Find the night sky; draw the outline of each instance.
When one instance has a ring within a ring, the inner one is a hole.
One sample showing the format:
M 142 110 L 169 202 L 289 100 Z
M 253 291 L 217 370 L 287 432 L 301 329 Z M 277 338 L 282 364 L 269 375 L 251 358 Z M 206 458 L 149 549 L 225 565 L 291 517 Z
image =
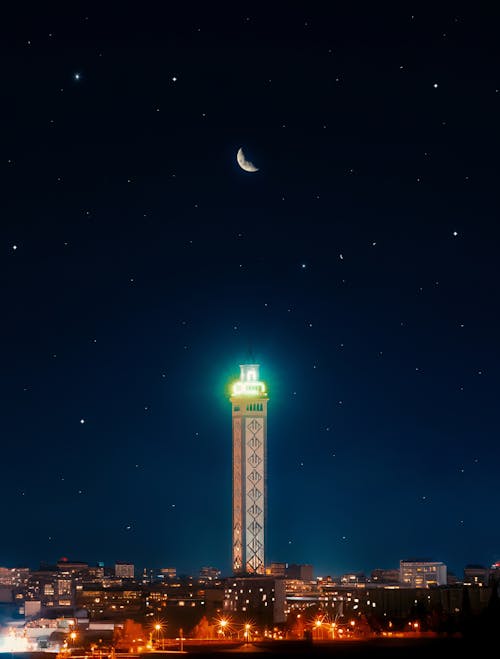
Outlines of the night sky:
M 175 566 L 180 574 L 211 564 L 229 575 L 231 563 L 231 410 L 227 385 L 239 375 L 239 363 L 256 360 L 269 390 L 267 562 L 312 563 L 317 575 L 398 567 L 400 558 L 425 557 L 443 561 L 460 577 L 465 563 L 489 564 L 500 559 L 498 405 L 500 384 L 499 221 L 500 11 L 471 3 L 457 14 L 436 4 L 427 12 L 403 2 L 395 11 L 367 3 L 244 3 L 128 3 L 105 8 L 25 9 L 2 16 L 0 282 L 1 518 L 0 566 L 34 566 L 64 557 L 91 562 L 129 560 L 141 568 Z M 259 171 L 246 173 L 235 160 L 240 146 Z

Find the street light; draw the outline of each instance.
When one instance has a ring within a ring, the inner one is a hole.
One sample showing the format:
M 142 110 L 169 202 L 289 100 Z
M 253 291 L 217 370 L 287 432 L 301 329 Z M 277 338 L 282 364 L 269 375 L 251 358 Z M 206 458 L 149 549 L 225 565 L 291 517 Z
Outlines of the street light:
M 160 633 L 162 629 L 162 624 L 157 622 L 154 626 L 155 631 L 156 629 L 157 635 L 157 646 L 159 643 L 160 637 Z M 163 650 L 163 633 L 161 636 L 161 646 Z
M 245 628 L 244 634 L 245 642 L 247 644 L 250 638 L 250 633 L 251 625 L 248 623 L 246 623 L 244 628 Z
M 228 622 L 226 619 L 222 619 L 219 621 L 220 631 L 221 632 L 219 632 L 224 639 L 225 637 L 225 629 L 227 626 Z

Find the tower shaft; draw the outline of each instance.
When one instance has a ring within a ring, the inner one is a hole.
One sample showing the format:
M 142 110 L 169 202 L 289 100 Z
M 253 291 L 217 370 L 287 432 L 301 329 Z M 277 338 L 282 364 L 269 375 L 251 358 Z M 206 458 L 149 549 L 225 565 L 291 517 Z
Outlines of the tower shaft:
M 240 365 L 241 372 L 240 379 L 233 387 L 232 404 L 233 471 L 232 544 L 233 574 L 265 574 L 265 540 L 267 489 L 266 485 L 267 431 L 267 404 L 268 400 L 264 384 L 258 380 L 258 365 Z

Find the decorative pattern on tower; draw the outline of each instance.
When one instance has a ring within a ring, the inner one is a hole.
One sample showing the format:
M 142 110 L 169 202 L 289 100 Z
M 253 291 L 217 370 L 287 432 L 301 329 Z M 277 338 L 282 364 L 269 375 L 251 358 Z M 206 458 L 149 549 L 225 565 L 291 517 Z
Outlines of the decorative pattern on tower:
M 246 364 L 240 366 L 240 379 L 233 384 L 231 400 L 232 407 L 233 455 L 233 536 L 232 549 L 234 574 L 265 574 L 266 487 L 267 405 L 268 400 L 265 384 L 259 380 L 259 364 Z

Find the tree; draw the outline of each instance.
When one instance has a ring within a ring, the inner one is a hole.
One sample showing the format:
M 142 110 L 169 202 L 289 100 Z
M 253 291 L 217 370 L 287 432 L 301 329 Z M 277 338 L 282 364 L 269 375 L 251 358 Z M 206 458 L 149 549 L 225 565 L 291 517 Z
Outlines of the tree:
M 299 614 L 289 614 L 287 621 L 287 626 L 292 637 L 300 639 L 304 638 L 305 626 L 305 621 L 303 615 Z
M 138 647 L 146 644 L 148 639 L 146 634 L 142 625 L 130 619 L 126 619 L 122 628 L 115 627 L 114 640 L 114 644 L 116 648 L 132 652 L 136 652 Z
M 206 616 L 203 616 L 197 625 L 193 629 L 191 634 L 194 639 L 209 639 L 213 637 L 213 626 L 210 625 Z

